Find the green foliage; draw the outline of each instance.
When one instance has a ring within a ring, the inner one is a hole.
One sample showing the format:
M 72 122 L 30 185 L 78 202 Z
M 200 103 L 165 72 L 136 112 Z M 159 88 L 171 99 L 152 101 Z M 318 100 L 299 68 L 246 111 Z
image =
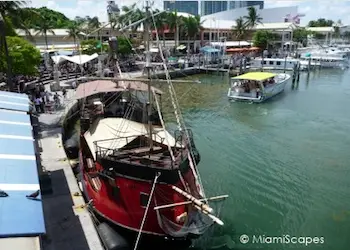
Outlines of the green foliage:
M 307 42 L 308 35 L 309 35 L 312 33 L 304 28 L 298 28 L 293 31 L 293 41 L 296 42 L 303 44 L 303 46 L 306 46 Z
M 255 32 L 253 36 L 253 42 L 254 46 L 264 49 L 267 48 L 267 45 L 272 42 L 278 38 L 278 35 L 271 32 L 267 31 L 260 30 L 260 31 Z
M 35 48 L 32 44 L 25 40 L 19 37 L 12 37 L 8 36 L 6 39 L 9 52 L 9 55 L 11 59 L 12 66 L 12 70 L 14 74 L 34 75 L 38 73 L 37 66 L 39 65 L 41 58 L 40 51 Z M 0 52 L 0 72 L 7 72 L 7 64 L 5 54 L 2 49 Z
M 6 17 L 5 20 L 4 24 L 5 26 L 5 32 L 6 36 L 16 36 L 16 33 L 14 27 L 10 18 Z
M 105 44 L 100 44 L 102 43 L 98 40 L 94 39 L 89 39 L 87 40 L 82 40 L 80 44 L 84 52 L 84 54 L 88 54 L 91 55 L 95 53 L 100 53 L 101 51 L 101 45 L 102 47 L 102 51 L 107 53 L 109 49 L 109 45 Z M 118 37 L 118 54 L 122 56 L 125 56 L 132 53 L 132 45 L 130 45 L 130 41 L 123 37 Z
M 259 16 L 259 15 L 255 7 L 251 6 L 247 8 L 248 12 L 248 15 L 243 17 L 247 20 L 246 21 L 245 25 L 250 28 L 254 28 L 257 25 L 262 23 L 263 18 Z
M 240 40 L 239 41 L 246 35 L 247 31 L 247 26 L 244 21 L 243 17 L 240 17 L 236 19 L 236 26 L 233 27 L 233 31 L 234 29 L 236 39 Z
M 22 18 L 23 22 L 27 22 L 28 24 L 28 28 L 33 29 L 38 26 L 39 26 L 43 19 L 44 20 L 51 22 L 54 24 L 53 29 L 67 28 L 70 24 L 71 20 L 61 13 L 47 8 L 46 7 L 43 7 L 39 8 L 26 8 L 23 10 L 28 10 L 33 12 L 37 14 L 36 17 L 30 16 L 26 16 Z
M 332 20 L 327 20 L 324 18 L 318 18 L 320 19 L 314 20 L 309 21 L 308 26 L 311 27 L 332 27 L 334 23 L 334 21 Z
M 187 37 L 195 39 L 195 37 L 199 34 L 201 27 L 200 17 L 199 16 L 195 16 L 195 17 L 190 16 L 188 17 L 184 17 L 183 20 L 183 29 Z
M 132 45 L 129 43 L 130 41 L 123 37 L 118 37 L 118 54 L 119 54 L 123 56 L 127 55 L 132 53 Z
M 86 54 L 91 55 L 95 53 L 100 53 L 101 51 L 101 47 L 102 45 L 102 50 L 103 52 L 107 52 L 108 50 L 108 45 L 104 44 L 100 44 L 102 43 L 98 40 L 94 39 L 87 39 L 89 40 L 84 40 L 80 43 L 85 55 Z

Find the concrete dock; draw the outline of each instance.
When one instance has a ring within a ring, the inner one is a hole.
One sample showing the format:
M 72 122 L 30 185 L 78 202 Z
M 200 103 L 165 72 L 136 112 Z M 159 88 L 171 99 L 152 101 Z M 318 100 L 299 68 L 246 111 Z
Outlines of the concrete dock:
M 53 192 L 52 194 L 43 195 L 43 205 L 45 220 L 47 234 L 43 238 L 43 250 L 102 250 L 103 248 L 92 220 L 85 206 L 85 202 L 80 191 L 71 167 L 66 157 L 61 138 L 61 130 L 60 121 L 65 112 L 65 108 L 63 110 L 55 112 L 51 114 L 40 114 L 39 118 L 40 126 L 40 135 L 39 144 L 42 150 L 41 155 L 41 162 L 42 166 L 45 170 L 50 172 Z M 70 91 L 67 96 L 73 96 Z M 70 100 L 66 100 L 65 103 L 70 103 Z

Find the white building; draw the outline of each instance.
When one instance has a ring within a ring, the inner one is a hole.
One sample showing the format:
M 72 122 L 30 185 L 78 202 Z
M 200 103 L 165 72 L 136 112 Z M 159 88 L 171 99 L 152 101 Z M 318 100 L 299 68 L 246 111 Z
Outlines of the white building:
M 292 22 L 293 17 L 297 23 L 298 18 L 304 16 L 298 13 L 298 7 L 296 6 L 286 7 L 282 7 L 266 9 L 259 9 L 259 6 L 253 6 L 257 9 L 257 13 L 262 19 L 262 23 L 275 23 Z M 244 16 L 248 15 L 248 8 L 240 8 L 238 9 L 232 9 L 216 13 L 210 15 L 202 16 L 201 20 L 212 20 L 210 19 L 219 20 L 230 20 L 232 21 Z

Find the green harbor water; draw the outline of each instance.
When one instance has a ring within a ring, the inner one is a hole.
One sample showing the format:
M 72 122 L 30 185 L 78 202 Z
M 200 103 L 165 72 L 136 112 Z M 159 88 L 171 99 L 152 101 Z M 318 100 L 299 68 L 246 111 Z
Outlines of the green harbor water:
M 210 236 L 205 237 L 195 243 L 199 249 L 274 249 L 278 250 L 291 249 L 309 249 L 346 250 L 350 249 L 350 84 L 350 72 L 338 70 L 319 70 L 311 73 L 308 78 L 306 73 L 301 74 L 299 85 L 293 87 L 291 82 L 287 85 L 284 93 L 268 102 L 261 104 L 235 103 L 227 101 L 228 78 L 220 75 L 203 75 L 188 77 L 186 79 L 199 79 L 201 83 L 174 84 L 182 111 L 189 128 L 193 130 L 196 144 L 202 157 L 199 167 L 207 195 L 229 194 L 229 198 L 224 204 L 220 217 L 225 223 L 224 227 L 217 226 Z M 254 236 L 277 236 L 290 235 L 290 237 L 324 237 L 324 244 L 307 244 L 268 244 L 250 243 Z M 163 107 L 166 119 L 171 122 L 169 96 L 165 93 L 163 97 Z M 250 242 L 242 244 L 239 239 L 242 234 L 248 235 Z M 161 88 L 166 92 L 166 87 Z

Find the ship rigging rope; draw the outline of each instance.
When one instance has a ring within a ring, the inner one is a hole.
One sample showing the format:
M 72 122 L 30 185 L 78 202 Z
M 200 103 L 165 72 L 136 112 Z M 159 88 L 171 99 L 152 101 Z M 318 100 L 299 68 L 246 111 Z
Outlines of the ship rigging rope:
M 160 108 L 156 95 L 154 89 L 152 89 L 152 90 L 154 97 L 158 113 L 162 127 L 164 130 L 165 139 L 167 143 L 168 149 L 169 151 L 173 162 L 175 162 L 175 159 L 173 151 L 170 145 L 170 144 L 167 133 L 164 122 L 164 120 L 163 120 Z M 174 145 L 176 148 L 176 141 L 175 139 L 175 145 Z
M 135 103 L 132 98 L 129 106 L 130 107 L 128 107 L 124 116 L 124 118 L 121 123 L 120 123 L 118 128 L 109 127 L 113 130 L 116 131 L 115 137 L 116 137 L 115 139 L 111 141 L 109 148 L 112 149 L 117 146 L 118 143 L 120 139 L 120 134 L 123 130 L 125 133 L 126 129 L 124 131 L 125 125 L 127 129 L 127 127 L 129 120 L 130 116 L 131 118 L 134 112 Z
M 160 45 L 159 35 L 157 29 L 155 31 L 158 46 L 160 54 L 161 57 L 163 62 L 163 66 L 165 70 L 165 73 L 168 84 L 168 86 L 172 101 L 172 104 L 174 108 L 174 112 L 177 120 L 180 131 L 182 131 L 183 126 L 184 130 L 188 141 L 190 137 L 188 131 L 187 131 L 185 123 L 181 113 L 179 109 L 179 104 L 177 98 L 176 100 L 175 90 L 171 81 L 170 74 L 169 74 L 163 52 Z M 187 143 L 189 144 L 190 154 L 189 154 L 191 157 L 190 162 L 192 161 L 193 164 L 195 168 L 194 170 L 192 166 L 191 165 L 191 169 L 197 178 L 195 179 L 199 181 L 200 192 L 203 197 L 206 198 L 203 185 L 199 174 L 196 170 L 197 169 L 196 162 L 192 160 L 194 159 L 195 159 L 191 143 Z M 156 23 L 152 11 L 150 11 L 154 27 L 156 27 Z
M 136 250 L 137 249 L 140 238 L 145 221 L 147 216 L 148 210 L 150 206 L 152 200 L 156 185 L 158 178 L 161 174 L 162 173 L 158 172 L 157 173 L 154 179 L 151 191 L 149 197 L 148 201 L 144 214 L 139 231 L 137 237 L 136 242 L 134 248 L 134 250 Z

